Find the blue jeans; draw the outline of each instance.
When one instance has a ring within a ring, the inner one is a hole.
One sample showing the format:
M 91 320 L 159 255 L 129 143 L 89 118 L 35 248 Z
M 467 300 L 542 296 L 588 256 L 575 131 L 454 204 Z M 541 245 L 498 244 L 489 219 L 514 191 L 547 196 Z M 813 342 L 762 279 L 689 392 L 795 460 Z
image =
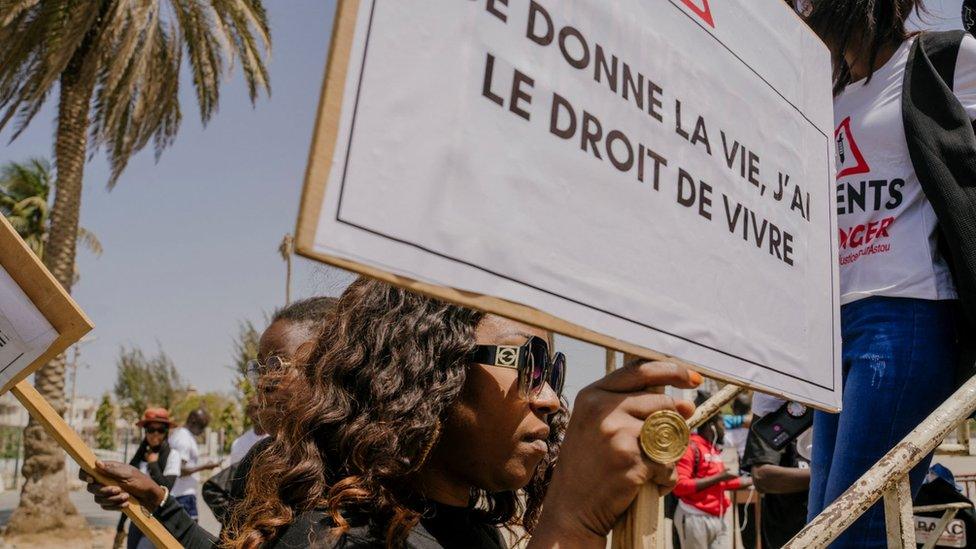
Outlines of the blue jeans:
M 887 452 L 951 395 L 955 387 L 954 373 L 958 354 L 952 311 L 954 302 L 882 297 L 872 297 L 844 305 L 841 310 L 843 377 L 843 411 L 839 414 L 815 413 L 808 518 L 812 519 L 846 490 Z M 831 548 L 887 548 L 883 506 L 879 501 L 832 544 Z M 931 460 L 931 455 L 912 470 L 910 477 L 913 495 L 918 492 Z
M 199 516 L 198 512 L 196 495 L 186 495 L 182 496 L 177 496 L 174 498 L 179 505 L 186 511 L 193 520 L 197 521 Z

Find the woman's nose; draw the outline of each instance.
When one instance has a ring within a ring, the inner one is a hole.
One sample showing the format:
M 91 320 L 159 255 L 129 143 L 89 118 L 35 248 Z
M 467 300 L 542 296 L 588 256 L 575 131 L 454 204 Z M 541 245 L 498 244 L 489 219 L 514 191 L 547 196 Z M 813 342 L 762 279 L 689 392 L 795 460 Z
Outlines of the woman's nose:
M 545 383 L 539 394 L 530 401 L 530 405 L 532 409 L 536 414 L 545 416 L 550 415 L 558 411 L 560 406 L 560 401 L 558 396 L 549 384 Z

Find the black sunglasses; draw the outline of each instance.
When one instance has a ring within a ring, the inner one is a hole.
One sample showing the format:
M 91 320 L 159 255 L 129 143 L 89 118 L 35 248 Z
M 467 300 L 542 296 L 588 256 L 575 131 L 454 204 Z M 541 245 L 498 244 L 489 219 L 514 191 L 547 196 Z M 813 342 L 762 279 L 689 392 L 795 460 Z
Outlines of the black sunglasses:
M 164 434 L 168 433 L 169 428 L 163 427 L 144 427 L 146 434 Z
M 548 343 L 540 337 L 532 336 L 526 343 L 520 346 L 490 345 L 478 345 L 469 358 L 474 362 L 491 366 L 516 369 L 518 373 L 520 394 L 524 398 L 533 399 L 541 393 L 544 385 L 548 383 L 557 396 L 561 397 L 565 379 L 566 359 L 564 353 L 558 352 L 550 356 Z

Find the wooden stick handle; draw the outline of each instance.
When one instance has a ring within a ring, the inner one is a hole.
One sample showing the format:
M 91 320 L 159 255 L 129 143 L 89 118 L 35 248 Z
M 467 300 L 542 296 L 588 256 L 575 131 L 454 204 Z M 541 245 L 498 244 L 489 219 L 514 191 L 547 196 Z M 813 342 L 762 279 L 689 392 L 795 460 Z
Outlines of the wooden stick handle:
M 78 463 L 81 468 L 105 485 L 116 485 L 116 483 L 100 475 L 95 468 L 96 457 L 91 450 L 37 390 L 25 380 L 16 384 L 11 390 L 14 395 L 30 413 L 74 460 Z M 128 506 L 123 510 L 133 523 L 154 543 L 157 548 L 178 549 L 182 546 L 157 520 L 149 515 L 134 500 L 130 499 Z
M 657 485 L 647 484 L 640 489 L 634 502 L 615 527 L 612 534 L 611 545 L 613 549 L 663 549 L 665 537 L 662 500 L 660 489 Z M 614 355 L 613 350 L 607 349 L 607 368 L 608 372 L 612 370 L 611 359 Z M 624 354 L 624 365 L 634 360 L 640 360 L 637 356 Z M 663 388 L 657 388 L 657 392 L 664 393 Z
M 659 487 L 650 483 L 641 488 L 634 502 L 627 513 L 615 527 L 612 536 L 612 549 L 654 549 L 663 548 L 665 538 L 662 499 Z

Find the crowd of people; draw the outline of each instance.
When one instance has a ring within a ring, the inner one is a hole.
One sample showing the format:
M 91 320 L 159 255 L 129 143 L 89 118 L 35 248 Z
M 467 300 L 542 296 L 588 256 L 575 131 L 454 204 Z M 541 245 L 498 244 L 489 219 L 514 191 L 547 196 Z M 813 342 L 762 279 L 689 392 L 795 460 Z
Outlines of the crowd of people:
M 261 337 L 259 354 L 251 369 L 259 395 L 250 412 L 256 427 L 234 452 L 234 465 L 213 478 L 203 489 L 223 527 L 218 537 L 196 524 L 196 474 L 210 465 L 198 465 L 194 436 L 207 419 L 194 414 L 174 433 L 166 410 L 148 409 L 140 422 L 146 437 L 131 464 L 99 463 L 99 470 L 120 486 L 104 486 L 82 474 L 100 506 L 115 510 L 137 500 L 187 547 L 503 547 L 506 529 L 527 540 L 530 547 L 605 547 L 606 537 L 647 481 L 673 490 L 675 542 L 689 549 L 731 547 L 727 513 L 735 504 L 729 492 L 763 493 L 760 531 L 754 533 L 762 547 L 780 547 L 843 492 L 952 392 L 960 375 L 972 374 L 971 324 L 976 318 L 976 211 L 973 120 L 976 116 L 976 39 L 962 32 L 910 33 L 905 19 L 923 8 L 921 0 L 800 0 L 790 3 L 830 48 L 834 64 L 838 210 L 842 254 L 852 251 L 856 227 L 872 227 L 888 248 L 840 260 L 843 413 L 815 412 L 812 430 L 782 446 L 765 439 L 755 424 L 791 404 L 758 395 L 726 418 L 715 417 L 699 428 L 676 466 L 660 465 L 642 457 L 637 438 L 645 418 L 659 410 L 675 410 L 688 418 L 694 404 L 654 393 L 651 387 L 697 388 L 703 380 L 697 373 L 667 362 L 631 363 L 581 390 L 570 412 L 561 390 L 567 364 L 547 331 L 366 279 L 356 280 L 338 299 L 318 298 L 297 303 L 277 313 Z M 876 504 L 836 541 L 833 547 L 871 548 L 887 546 L 882 506 Z M 736 474 L 722 461 L 722 440 L 736 447 L 740 470 Z M 917 494 L 931 457 L 912 470 L 911 487 Z M 140 543 L 138 532 L 129 535 L 129 548 Z

